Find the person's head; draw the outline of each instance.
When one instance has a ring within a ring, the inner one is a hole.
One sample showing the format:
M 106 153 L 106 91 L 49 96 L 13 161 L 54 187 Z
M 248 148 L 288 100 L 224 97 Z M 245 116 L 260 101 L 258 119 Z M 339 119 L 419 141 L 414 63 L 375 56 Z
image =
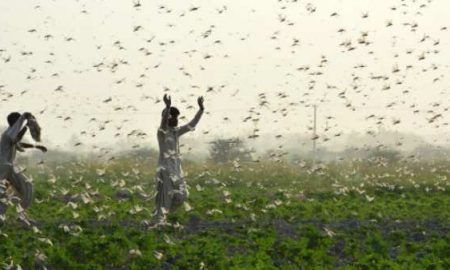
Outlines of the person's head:
M 171 127 L 177 127 L 178 123 L 178 116 L 180 115 L 180 111 L 175 107 L 170 107 L 168 122 L 168 126 Z
M 14 125 L 19 118 L 20 118 L 21 114 L 17 112 L 13 112 L 9 114 L 7 118 L 8 123 L 10 127 Z

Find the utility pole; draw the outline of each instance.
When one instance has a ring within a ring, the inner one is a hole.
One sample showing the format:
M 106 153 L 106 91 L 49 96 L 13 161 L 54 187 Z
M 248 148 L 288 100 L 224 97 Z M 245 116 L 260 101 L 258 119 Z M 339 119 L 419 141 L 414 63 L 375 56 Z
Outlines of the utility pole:
M 315 166 L 316 160 L 316 146 L 317 134 L 316 130 L 317 124 L 317 106 L 315 103 L 313 106 L 314 111 L 313 128 L 313 166 Z

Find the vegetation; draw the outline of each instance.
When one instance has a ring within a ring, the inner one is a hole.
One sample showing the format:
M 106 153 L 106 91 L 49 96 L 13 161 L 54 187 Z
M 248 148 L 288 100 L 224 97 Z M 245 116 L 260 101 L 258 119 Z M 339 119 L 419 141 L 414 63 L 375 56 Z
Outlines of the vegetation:
M 293 166 L 283 162 L 242 163 L 236 168 L 236 162 L 200 165 L 188 162 L 184 168 L 190 187 L 190 196 L 186 204 L 171 215 L 168 226 L 155 227 L 149 226 L 153 209 L 153 179 L 156 168 L 154 161 L 126 156 L 107 163 L 88 161 L 71 161 L 28 169 L 28 173 L 34 176 L 35 200 L 27 215 L 35 222 L 31 228 L 16 220 L 16 207 L 9 207 L 6 223 L 0 229 L 0 261 L 6 269 L 162 269 L 450 269 L 450 198 L 448 189 L 450 173 L 445 162 L 400 162 L 393 164 L 366 162 L 348 162 L 320 164 L 312 168 L 308 162 Z

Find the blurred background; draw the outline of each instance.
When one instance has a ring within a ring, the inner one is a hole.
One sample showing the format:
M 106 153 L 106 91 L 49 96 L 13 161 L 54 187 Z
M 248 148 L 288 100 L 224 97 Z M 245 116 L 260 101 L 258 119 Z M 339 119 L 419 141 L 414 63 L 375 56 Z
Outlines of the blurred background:
M 120 153 L 140 153 L 145 156 L 156 156 L 156 133 L 163 107 L 162 96 L 166 93 L 171 95 L 174 103 L 182 112 L 181 124 L 190 120 L 197 110 L 196 97 L 205 96 L 206 113 L 195 131 L 181 139 L 182 151 L 186 159 L 256 161 L 267 158 L 276 161 L 286 159 L 296 162 L 306 159 L 329 161 L 360 158 L 378 154 L 422 158 L 448 156 L 449 53 L 446 49 L 450 44 L 447 13 L 450 3 L 444 0 L 412 1 L 369 0 L 357 1 L 224 1 L 127 1 L 111 0 L 81 1 L 0 1 L 0 83 L 1 113 L 5 118 L 10 111 L 29 111 L 35 114 L 43 128 L 43 141 L 52 150 L 44 158 L 49 159 L 58 151 L 109 159 Z

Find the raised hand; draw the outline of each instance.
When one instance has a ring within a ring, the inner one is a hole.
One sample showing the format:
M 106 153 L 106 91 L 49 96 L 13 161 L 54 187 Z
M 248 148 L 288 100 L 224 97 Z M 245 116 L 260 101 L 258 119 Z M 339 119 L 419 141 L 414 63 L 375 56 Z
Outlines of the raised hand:
M 25 119 L 30 120 L 28 119 L 32 118 L 32 114 L 29 112 L 25 112 L 24 114 L 23 112 L 23 117 L 24 115 Z
M 169 108 L 171 105 L 171 97 L 166 94 L 165 94 L 163 98 L 164 102 L 165 103 L 167 108 Z
M 201 96 L 200 96 L 197 101 L 198 101 L 198 103 L 200 110 L 204 110 L 204 103 L 203 105 L 204 101 L 204 98 Z

